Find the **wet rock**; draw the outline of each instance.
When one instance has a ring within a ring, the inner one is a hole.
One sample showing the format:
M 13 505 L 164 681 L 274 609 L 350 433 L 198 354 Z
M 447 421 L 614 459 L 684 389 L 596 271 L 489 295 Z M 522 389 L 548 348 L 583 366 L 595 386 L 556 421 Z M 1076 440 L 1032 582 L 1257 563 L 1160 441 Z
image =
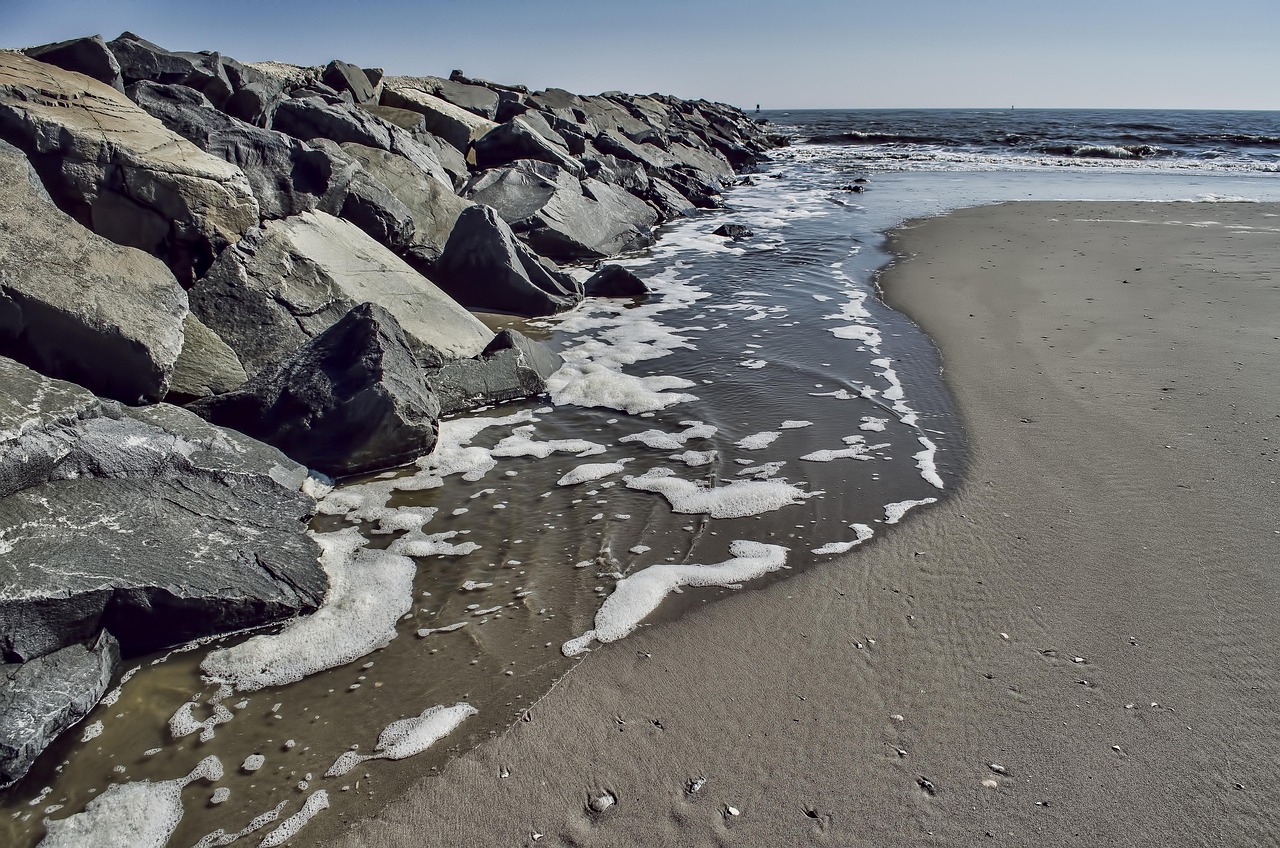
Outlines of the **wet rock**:
M 580 287 L 565 274 L 549 270 L 517 242 L 511 229 L 492 208 L 474 205 L 461 213 L 440 258 L 433 266 L 433 277 L 448 294 L 468 308 L 530 316 L 553 314 L 570 308 L 582 298 Z
M 220 106 L 232 95 L 233 88 L 224 68 L 219 54 L 206 52 L 197 53 L 169 51 L 126 31 L 107 45 L 119 64 L 125 86 L 144 80 L 160 83 L 183 85 L 204 93 L 211 102 Z
M 188 313 L 183 322 L 183 344 L 181 352 L 175 362 L 168 394 L 165 399 L 170 403 L 181 404 L 203 397 L 232 391 L 244 383 L 248 376 L 232 349 L 193 315 Z
M 474 142 L 475 161 L 478 168 L 487 169 L 503 166 L 518 160 L 536 160 L 554 165 L 576 177 L 585 175 L 582 164 L 570 156 L 565 148 L 552 142 L 534 130 L 523 118 L 518 117 L 496 127 Z
M 238 167 L 204 152 L 170 130 L 108 85 L 14 53 L 0 53 L 0 135 L 26 152 L 57 205 L 97 233 L 120 244 L 137 247 L 164 260 L 183 284 L 190 283 L 207 268 L 216 254 L 258 220 L 259 208 L 245 176 Z
M 297 461 L 335 477 L 384 469 L 410 462 L 434 448 L 440 407 L 397 321 L 391 313 L 376 304 L 364 303 L 352 308 L 339 322 L 309 341 L 274 368 L 262 372 L 236 392 L 196 402 L 188 408 L 216 424 L 234 428 L 277 447 Z
M 494 122 L 479 116 L 425 91 L 412 87 L 386 85 L 380 104 L 422 113 L 428 131 L 444 140 L 463 153 L 468 150 L 472 141 L 483 136 L 498 125 Z
M 649 290 L 645 283 L 631 271 L 621 265 L 606 265 L 585 281 L 583 285 L 586 296 L 603 297 L 636 297 L 648 294 Z
M 315 209 L 330 187 L 334 172 L 330 159 L 305 143 L 283 133 L 254 126 L 218 111 L 201 93 L 185 87 L 142 82 L 129 86 L 128 95 L 142 108 L 166 126 L 201 149 L 240 168 L 246 176 L 263 218 L 281 218 Z
M 349 91 L 356 104 L 366 104 L 375 101 L 375 87 L 365 72 L 357 66 L 334 59 L 321 71 L 321 80 L 336 91 Z
M 0 578 L 0 655 L 9 662 L 30 660 L 84 641 L 105 627 L 130 656 L 208 635 L 266 623 L 316 608 L 328 584 L 317 561 L 318 547 L 304 532 L 315 503 L 300 491 L 307 472 L 275 449 L 233 432 L 213 427 L 186 410 L 165 404 L 130 410 L 98 399 L 80 387 L 40 375 L 10 360 L 0 359 Z
M 24 663 L 0 665 L 0 788 L 7 787 L 25 775 L 40 753 L 61 733 L 81 720 L 97 703 L 107 688 L 120 663 L 119 645 L 105 630 L 87 645 L 73 645 Z
M 734 241 L 740 241 L 752 237 L 754 234 L 752 230 L 744 225 L 736 224 L 723 224 L 712 231 L 712 235 L 728 238 Z
M 183 322 L 188 310 L 186 294 L 165 264 L 141 251 L 115 244 L 83 227 L 54 205 L 22 152 L 0 141 L 0 305 L 0 352 L 53 376 L 74 381 L 107 396 L 129 403 L 160 400 L 168 389 L 174 365 L 183 344 Z
M 90 36 L 27 48 L 22 51 L 27 56 L 69 71 L 83 74 L 111 86 L 119 91 L 124 91 L 120 65 L 100 35 Z
M 193 313 L 235 351 L 250 378 L 275 364 L 338 321 L 355 305 L 366 302 L 378 303 L 393 314 L 415 347 L 438 360 L 473 356 L 481 352 L 493 337 L 480 321 L 433 284 L 355 226 L 319 211 L 265 223 L 247 234 L 243 242 L 225 251 L 208 275 L 190 292 Z
M 475 358 L 447 363 L 428 377 L 441 406 L 441 415 L 447 415 L 473 408 L 479 405 L 503 402 L 545 393 L 547 379 L 558 370 L 564 360 L 545 345 L 510 329 L 500 331 L 481 355 Z

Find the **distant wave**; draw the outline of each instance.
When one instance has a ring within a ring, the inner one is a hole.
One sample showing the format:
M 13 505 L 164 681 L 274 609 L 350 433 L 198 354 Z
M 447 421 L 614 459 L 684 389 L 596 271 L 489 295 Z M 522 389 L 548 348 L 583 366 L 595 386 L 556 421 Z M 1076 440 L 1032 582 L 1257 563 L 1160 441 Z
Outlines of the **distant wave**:
M 1063 144 L 1065 145 L 1046 145 L 1039 148 L 1041 152 L 1056 155 L 1075 157 L 1113 159 L 1146 159 L 1161 155 L 1165 150 L 1157 146 L 1148 144 L 1122 145 Z
M 815 135 L 808 138 L 807 142 L 815 144 L 847 144 L 851 145 L 862 144 L 868 145 L 881 144 L 918 144 L 947 145 L 956 144 L 954 140 L 942 137 L 889 133 L 852 131 L 840 133 Z

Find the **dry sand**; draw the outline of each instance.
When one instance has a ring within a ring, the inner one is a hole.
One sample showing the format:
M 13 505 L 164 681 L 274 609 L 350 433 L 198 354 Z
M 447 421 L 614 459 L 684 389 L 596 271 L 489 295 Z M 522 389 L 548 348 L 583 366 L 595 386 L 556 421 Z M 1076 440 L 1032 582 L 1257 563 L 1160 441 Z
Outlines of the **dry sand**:
M 973 445 L 968 481 L 958 492 L 839 562 L 818 566 L 760 592 L 747 590 L 674 623 L 651 627 L 591 655 L 509 733 L 452 762 L 441 777 L 420 782 L 377 819 L 359 823 L 339 843 L 350 846 L 679 845 L 1260 845 L 1280 842 L 1280 465 L 1280 206 L 1026 203 L 969 210 L 905 227 L 894 239 L 903 260 L 883 279 L 889 302 L 915 318 L 939 345 Z M 588 796 L 607 790 L 618 803 L 599 815 L 587 814 Z M 697 794 L 685 792 L 690 778 L 706 778 Z

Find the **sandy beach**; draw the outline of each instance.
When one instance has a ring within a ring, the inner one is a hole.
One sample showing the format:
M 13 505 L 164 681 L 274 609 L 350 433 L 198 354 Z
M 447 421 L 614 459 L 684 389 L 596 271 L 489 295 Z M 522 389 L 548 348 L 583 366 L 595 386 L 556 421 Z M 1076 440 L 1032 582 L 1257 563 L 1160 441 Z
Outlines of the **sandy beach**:
M 970 209 L 906 226 L 892 237 L 900 260 L 881 280 L 887 301 L 916 320 L 937 343 L 968 431 L 972 461 L 963 487 L 847 556 L 597 649 L 510 731 L 412 785 L 401 800 L 342 834 L 338 820 L 318 821 L 302 840 L 351 846 L 630 845 L 1264 845 L 1280 840 L 1280 632 L 1278 414 L 1280 206 L 1258 204 L 1036 203 Z M 606 792 L 617 802 L 597 814 L 587 804 Z

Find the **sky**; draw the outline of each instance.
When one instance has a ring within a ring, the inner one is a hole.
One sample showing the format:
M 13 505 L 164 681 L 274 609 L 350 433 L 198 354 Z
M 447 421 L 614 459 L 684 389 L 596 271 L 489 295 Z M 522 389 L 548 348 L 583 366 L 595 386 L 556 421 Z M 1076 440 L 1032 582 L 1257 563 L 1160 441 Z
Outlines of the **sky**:
M 1280 109 L 1280 0 L 877 0 L 635 0 L 626 3 L 607 0 L 228 0 L 0 0 L 0 47 L 22 47 L 96 33 L 110 40 L 126 29 L 171 50 L 215 50 L 243 61 L 277 60 L 312 66 L 337 58 L 392 73 L 447 76 L 452 69 L 495 81 L 592 93 L 608 90 L 700 97 L 750 108 L 942 108 L 966 107 Z

